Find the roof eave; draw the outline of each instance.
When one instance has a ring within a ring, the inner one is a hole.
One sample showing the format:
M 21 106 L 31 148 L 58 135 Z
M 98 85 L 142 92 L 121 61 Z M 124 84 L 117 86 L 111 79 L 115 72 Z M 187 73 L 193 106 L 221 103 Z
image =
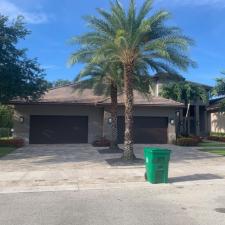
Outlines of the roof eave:
M 95 103 L 75 102 L 39 102 L 22 102 L 16 101 L 12 102 L 12 101 L 8 104 L 11 105 L 77 105 L 94 106 L 109 106 L 112 104 L 110 103 L 99 103 L 93 102 Z M 134 104 L 134 106 L 151 107 L 166 107 L 179 108 L 183 108 L 185 107 L 184 104 L 177 105 L 163 104 Z M 118 106 L 124 106 L 124 104 L 122 103 L 118 103 Z
M 186 106 L 183 104 L 177 105 L 173 104 L 175 105 L 165 104 L 134 104 L 134 106 L 150 107 L 168 107 L 179 108 L 183 108 Z M 110 103 L 98 103 L 97 105 L 109 106 L 112 104 Z M 124 104 L 122 103 L 118 103 L 118 106 L 124 106 Z

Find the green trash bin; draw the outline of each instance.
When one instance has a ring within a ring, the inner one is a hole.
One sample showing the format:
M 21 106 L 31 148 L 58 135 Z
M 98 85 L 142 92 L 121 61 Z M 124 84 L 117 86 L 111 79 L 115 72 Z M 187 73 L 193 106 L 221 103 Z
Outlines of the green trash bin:
M 170 156 L 171 150 L 166 149 L 154 148 L 150 148 L 146 147 L 145 149 L 144 147 L 144 153 L 146 169 L 146 180 L 153 184 L 164 183 L 168 183 L 168 172 Z

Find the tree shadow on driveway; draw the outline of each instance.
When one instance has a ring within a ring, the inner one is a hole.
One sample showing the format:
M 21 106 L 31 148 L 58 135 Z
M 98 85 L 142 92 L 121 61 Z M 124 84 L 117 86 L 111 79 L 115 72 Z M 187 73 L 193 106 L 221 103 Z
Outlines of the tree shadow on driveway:
M 175 177 L 171 178 L 169 178 L 169 183 L 175 183 L 180 182 L 193 181 L 210 180 L 220 179 L 224 179 L 224 177 L 213 174 L 207 173 L 205 174 L 196 174 L 184 176 Z
M 121 158 L 112 158 L 104 160 L 112 167 L 124 167 L 128 166 L 137 167 L 145 167 L 145 163 L 144 159 L 138 158 L 134 159 L 136 160 L 130 161 L 126 161 Z

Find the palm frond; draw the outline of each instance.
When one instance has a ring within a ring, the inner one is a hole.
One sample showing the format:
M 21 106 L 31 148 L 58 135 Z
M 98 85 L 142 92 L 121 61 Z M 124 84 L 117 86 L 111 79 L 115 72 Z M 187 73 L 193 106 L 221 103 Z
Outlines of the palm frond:
M 147 15 L 150 11 L 151 10 L 153 1 L 151 0 L 146 0 L 142 6 L 137 16 L 136 23 L 136 28 L 138 28 L 141 24 L 143 20 Z

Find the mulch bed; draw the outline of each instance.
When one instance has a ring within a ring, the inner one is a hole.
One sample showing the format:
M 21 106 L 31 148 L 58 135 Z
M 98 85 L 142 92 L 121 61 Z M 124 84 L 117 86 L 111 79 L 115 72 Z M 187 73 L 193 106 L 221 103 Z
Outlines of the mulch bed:
M 123 150 L 119 148 L 117 149 L 113 149 L 107 148 L 109 149 L 102 149 L 97 151 L 101 154 L 114 154 L 123 153 Z
M 123 158 L 114 158 L 112 159 L 106 159 L 106 162 L 111 166 L 144 166 L 145 164 L 145 163 L 144 159 L 137 158 L 131 161 L 127 161 L 122 159 Z

